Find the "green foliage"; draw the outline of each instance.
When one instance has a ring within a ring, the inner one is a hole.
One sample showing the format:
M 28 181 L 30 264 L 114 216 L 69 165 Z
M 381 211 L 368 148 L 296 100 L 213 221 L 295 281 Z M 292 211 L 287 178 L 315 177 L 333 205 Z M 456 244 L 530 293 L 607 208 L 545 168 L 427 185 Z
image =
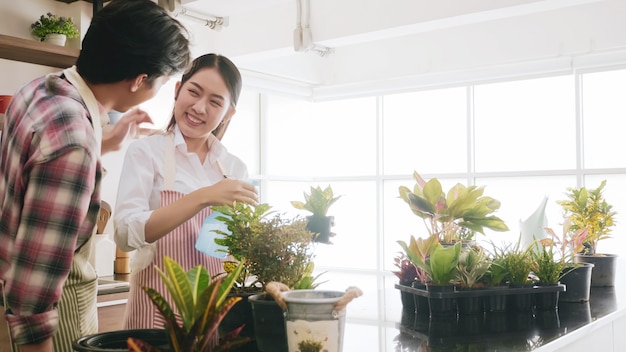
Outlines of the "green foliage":
M 535 246 L 534 250 L 530 251 L 532 262 L 531 268 L 538 280 L 540 282 L 544 284 L 555 284 L 559 282 L 568 264 L 560 260 L 555 254 L 555 246 L 540 246 Z
M 456 279 L 455 280 L 460 286 L 469 288 L 478 286 L 483 283 L 480 281 L 490 268 L 491 264 L 491 260 L 485 251 L 479 247 L 470 247 L 466 249 L 462 249 L 458 259 Z
M 185 272 L 182 267 L 169 257 L 164 257 L 164 269 L 156 268 L 173 300 L 177 313 L 172 308 L 171 303 L 167 302 L 161 294 L 152 288 L 142 287 L 165 319 L 171 345 L 174 351 L 179 352 L 212 351 L 225 351 L 235 346 L 240 346 L 249 342 L 249 338 L 240 338 L 238 335 L 243 326 L 223 337 L 217 342 L 219 324 L 231 308 L 239 301 L 242 297 L 227 297 L 237 277 L 243 268 L 240 264 L 236 269 L 227 275 L 211 280 L 206 269 L 199 265 Z M 182 320 L 181 326 L 177 320 L 177 315 Z
M 508 272 L 506 266 L 505 267 L 506 248 L 499 248 L 493 244 L 493 250 L 489 255 L 491 263 L 489 269 L 485 274 L 483 280 L 486 284 L 488 286 L 494 287 L 503 285 L 505 281 L 508 276 Z
M 46 37 L 47 34 L 63 34 L 67 36 L 67 38 L 74 38 L 79 36 L 79 33 L 71 17 L 56 16 L 49 12 L 45 15 L 47 16 L 41 15 L 38 21 L 31 24 L 31 33 L 42 40 Z
M 516 247 L 516 248 L 503 254 L 502 261 L 502 265 L 505 269 L 507 273 L 507 278 L 510 284 L 523 285 L 529 284 L 530 282 L 529 276 L 532 270 L 532 261 L 528 250 L 522 250 Z
M 606 184 L 606 180 L 603 180 L 597 188 L 590 190 L 584 187 L 578 188 L 567 188 L 567 200 L 556 201 L 563 209 L 566 217 L 571 223 L 570 231 L 574 232 L 588 227 L 588 234 L 585 240 L 587 247 L 584 254 L 595 254 L 597 247 L 599 241 L 610 237 L 609 234 L 615 223 L 614 217 L 616 213 L 613 209 L 612 205 L 608 204 L 603 195 L 603 190 Z
M 341 196 L 334 197 L 333 190 L 329 184 L 323 191 L 320 185 L 316 187 L 311 186 L 309 194 L 304 193 L 305 202 L 297 201 L 291 201 L 291 204 L 297 209 L 310 211 L 315 217 L 325 217 L 331 205 L 333 205 Z
M 426 182 L 418 173 L 414 171 L 415 186 L 412 190 L 404 186 L 399 187 L 399 195 L 409 206 L 413 213 L 424 220 L 430 235 L 437 235 L 442 243 L 451 243 L 459 240 L 461 235 L 467 239 L 467 229 L 470 234 L 474 232 L 483 233 L 485 228 L 497 231 L 509 231 L 503 220 L 491 214 L 500 208 L 500 202 L 488 196 L 483 196 L 484 188 L 475 186 L 467 187 L 459 183 L 453 187 L 445 194 L 438 179 L 433 178 Z
M 215 240 L 217 244 L 227 247 L 227 252 L 236 260 L 243 263 L 244 267 L 241 274 L 238 278 L 234 290 L 238 292 L 258 292 L 263 291 L 265 284 L 273 281 L 280 282 L 292 288 L 298 285 L 313 285 L 314 282 L 304 283 L 315 278 L 311 277 L 312 268 L 310 264 L 314 259 L 313 247 L 313 235 L 306 227 L 306 220 L 301 218 L 285 219 L 279 214 L 272 212 L 270 206 L 264 203 L 254 206 L 241 203 L 235 203 L 231 206 L 214 206 L 213 210 L 222 213 L 216 219 L 226 224 L 230 234 L 223 231 L 216 231 L 224 237 Z
M 440 244 L 437 244 L 431 254 L 427 261 L 429 265 L 431 278 L 434 285 L 448 285 L 457 276 L 457 266 L 461 249 L 461 243 L 459 242 L 451 246 L 444 247 Z
M 430 268 L 427 264 L 427 260 L 434 248 L 439 244 L 437 236 L 429 236 L 427 239 L 411 237 L 408 245 L 403 241 L 399 241 L 397 242 L 403 249 L 409 259 L 416 268 L 418 280 L 424 284 L 431 280 L 430 272 Z

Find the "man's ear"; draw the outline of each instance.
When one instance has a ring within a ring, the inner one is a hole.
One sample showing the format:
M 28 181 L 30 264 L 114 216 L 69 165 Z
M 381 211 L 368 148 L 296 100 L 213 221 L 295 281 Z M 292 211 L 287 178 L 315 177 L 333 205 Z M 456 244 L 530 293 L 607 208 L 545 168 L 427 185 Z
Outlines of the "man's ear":
M 131 92 L 136 92 L 141 86 L 147 80 L 148 76 L 147 74 L 141 74 L 139 75 L 133 79 L 130 80 L 131 85 L 130 88 Z

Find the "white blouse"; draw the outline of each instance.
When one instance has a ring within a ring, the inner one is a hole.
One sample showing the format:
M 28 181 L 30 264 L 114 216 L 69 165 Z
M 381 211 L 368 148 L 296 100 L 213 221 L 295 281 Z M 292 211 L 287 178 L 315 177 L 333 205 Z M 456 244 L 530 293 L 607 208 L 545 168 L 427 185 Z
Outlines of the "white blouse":
M 152 252 L 153 244 L 145 242 L 145 225 L 154 210 L 160 207 L 160 192 L 164 190 L 164 170 L 166 139 L 166 134 L 158 134 L 141 139 L 132 143 L 126 153 L 118 187 L 118 192 L 115 209 L 113 215 L 115 230 L 115 241 L 122 251 L 139 250 L 134 256 L 134 261 L 138 257 L 143 257 L 140 252 L 145 251 Z M 175 160 L 176 165 L 175 176 L 175 191 L 187 194 L 199 188 L 212 185 L 224 179 L 224 174 L 234 179 L 248 179 L 247 166 L 237 157 L 229 153 L 223 145 L 215 136 L 211 135 L 208 141 L 209 145 L 209 153 L 202 164 L 196 154 L 187 152 L 187 146 L 179 129 L 176 125 L 174 130 Z M 151 258 L 151 253 L 145 253 L 148 257 L 141 261 Z

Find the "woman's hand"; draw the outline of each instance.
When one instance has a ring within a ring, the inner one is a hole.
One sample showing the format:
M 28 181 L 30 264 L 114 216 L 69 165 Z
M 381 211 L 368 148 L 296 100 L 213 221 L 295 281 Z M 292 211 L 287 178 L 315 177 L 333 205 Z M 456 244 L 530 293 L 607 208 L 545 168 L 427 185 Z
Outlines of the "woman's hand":
M 209 199 L 209 205 L 231 205 L 235 202 L 245 203 L 249 204 L 256 205 L 258 201 L 258 194 L 256 188 L 250 183 L 243 181 L 226 178 L 224 180 L 206 188 Z
M 112 151 L 120 150 L 125 140 L 129 138 L 134 138 L 137 134 L 139 129 L 138 125 L 145 122 L 149 123 L 153 122 L 149 115 L 143 110 L 136 108 L 125 114 L 123 116 L 120 120 L 109 128 L 104 130 L 103 134 L 101 150 L 102 154 Z

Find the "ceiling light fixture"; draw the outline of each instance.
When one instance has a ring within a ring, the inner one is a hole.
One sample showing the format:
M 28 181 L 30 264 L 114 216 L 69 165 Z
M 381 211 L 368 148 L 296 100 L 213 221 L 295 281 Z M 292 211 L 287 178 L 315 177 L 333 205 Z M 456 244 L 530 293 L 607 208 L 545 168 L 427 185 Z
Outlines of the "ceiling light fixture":
M 294 31 L 294 50 L 297 52 L 314 52 L 323 57 L 324 57 L 335 51 L 333 50 L 335 49 L 318 45 L 313 42 L 311 29 L 309 24 L 310 20 L 310 0 L 296 0 L 297 4 L 297 23 L 296 28 Z M 305 1 L 305 8 L 304 10 L 306 14 L 303 17 L 302 1 Z
M 204 14 L 190 10 L 182 6 L 180 9 L 172 13 L 172 17 L 178 17 L 180 16 L 198 23 L 203 24 L 211 29 L 216 30 L 220 30 L 224 27 L 228 27 L 228 17 L 220 17 L 207 14 Z

